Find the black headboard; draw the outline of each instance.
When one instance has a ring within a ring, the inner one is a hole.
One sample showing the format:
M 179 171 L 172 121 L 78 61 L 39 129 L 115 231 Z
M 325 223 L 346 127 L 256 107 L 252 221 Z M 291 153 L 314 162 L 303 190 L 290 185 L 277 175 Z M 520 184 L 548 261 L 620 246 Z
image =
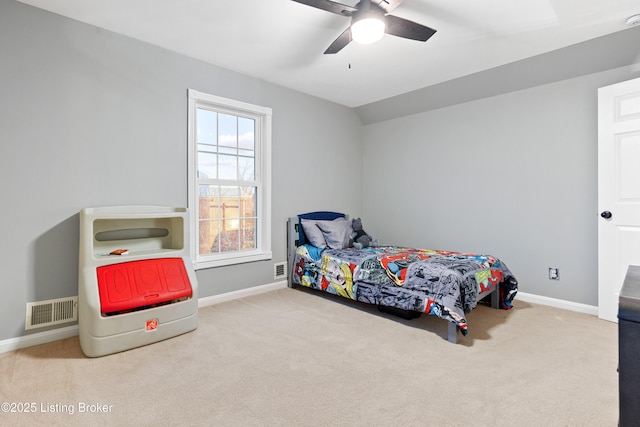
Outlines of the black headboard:
M 288 218 L 287 227 L 287 257 L 289 268 L 289 277 L 288 284 L 291 288 L 293 286 L 292 281 L 294 264 L 293 266 L 294 255 L 297 247 L 306 243 L 305 236 L 301 224 L 301 219 L 320 220 L 333 220 L 339 218 L 343 218 L 348 219 L 347 215 L 342 213 L 327 211 L 317 211 L 297 215 L 297 217 L 292 217 Z

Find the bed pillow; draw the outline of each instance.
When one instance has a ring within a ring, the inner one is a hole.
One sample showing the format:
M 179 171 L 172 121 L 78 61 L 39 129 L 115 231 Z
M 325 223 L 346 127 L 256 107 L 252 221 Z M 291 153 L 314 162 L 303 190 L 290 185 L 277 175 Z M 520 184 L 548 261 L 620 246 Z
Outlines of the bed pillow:
M 302 219 L 318 221 L 316 220 L 333 220 L 337 218 L 345 218 L 345 214 L 336 212 L 328 211 L 315 211 L 313 212 L 304 213 L 298 215 L 298 244 L 301 245 L 308 243 L 305 237 L 304 229 L 302 228 L 301 221 Z
M 322 231 L 324 239 L 328 247 L 334 249 L 343 249 L 350 246 L 350 238 L 352 231 L 351 221 L 346 220 L 343 218 L 339 218 L 332 221 L 316 221 L 316 226 Z
M 327 244 L 325 240 L 324 234 L 321 229 L 316 225 L 317 221 L 313 220 L 301 219 L 301 223 L 307 242 L 316 247 L 321 248 L 326 248 Z

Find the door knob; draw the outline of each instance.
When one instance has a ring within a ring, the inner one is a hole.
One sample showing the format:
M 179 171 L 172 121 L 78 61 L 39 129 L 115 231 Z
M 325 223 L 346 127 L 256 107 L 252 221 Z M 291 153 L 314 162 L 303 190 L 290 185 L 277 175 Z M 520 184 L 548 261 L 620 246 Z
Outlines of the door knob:
M 609 211 L 604 211 L 599 215 L 602 217 L 606 219 L 610 219 L 612 217 L 612 213 Z

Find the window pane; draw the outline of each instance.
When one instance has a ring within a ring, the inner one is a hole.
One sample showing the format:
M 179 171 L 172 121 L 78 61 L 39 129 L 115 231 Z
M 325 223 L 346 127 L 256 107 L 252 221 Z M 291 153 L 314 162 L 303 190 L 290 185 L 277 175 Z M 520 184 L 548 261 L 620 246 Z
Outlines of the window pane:
M 235 180 L 238 178 L 237 167 L 237 157 L 230 155 L 218 155 L 218 166 L 219 164 L 218 175 L 219 179 Z
M 201 255 L 205 254 L 218 253 L 219 249 L 218 245 L 219 241 L 218 237 L 219 233 L 219 221 L 215 220 L 201 220 L 199 223 L 199 252 Z
M 197 127 L 197 132 L 196 141 L 201 144 L 203 143 L 215 145 L 217 142 L 217 113 L 209 110 L 198 108 L 197 111 L 196 123 Z
M 217 155 L 215 154 L 199 151 L 198 154 L 198 178 L 206 178 L 215 179 L 217 170 Z
M 236 220 L 235 225 L 228 223 L 224 225 L 228 228 L 224 229 L 229 229 L 228 227 L 233 225 L 236 229 L 238 228 L 239 208 L 239 188 L 228 186 L 226 187 L 221 187 L 221 195 L 220 218 L 227 220 Z
M 220 252 L 230 252 L 239 250 L 239 222 L 237 218 L 236 219 L 224 220 L 222 222 L 222 230 L 219 236 L 220 242 Z
M 199 218 L 203 219 L 220 218 L 220 211 L 221 199 L 219 186 L 213 185 L 199 185 Z
M 221 197 L 222 197 L 224 201 L 230 201 L 230 200 L 237 204 L 237 201 L 239 197 L 239 188 L 235 186 L 221 186 L 220 189 L 221 193 Z
M 240 179 L 254 181 L 255 177 L 254 158 L 238 157 L 238 166 L 240 174 Z
M 256 192 L 256 187 L 241 187 L 240 209 L 239 216 L 244 219 L 256 216 L 257 207 Z
M 240 250 L 249 250 L 257 248 L 256 235 L 256 219 L 250 219 L 248 220 L 242 220 L 241 223 L 242 224 L 240 236 Z
M 255 120 L 246 118 L 239 118 L 238 123 L 239 143 L 238 142 L 239 148 L 254 151 L 255 149 Z
M 218 143 L 220 146 L 233 147 L 237 147 L 237 118 L 238 117 L 224 114 L 219 114 L 219 129 Z

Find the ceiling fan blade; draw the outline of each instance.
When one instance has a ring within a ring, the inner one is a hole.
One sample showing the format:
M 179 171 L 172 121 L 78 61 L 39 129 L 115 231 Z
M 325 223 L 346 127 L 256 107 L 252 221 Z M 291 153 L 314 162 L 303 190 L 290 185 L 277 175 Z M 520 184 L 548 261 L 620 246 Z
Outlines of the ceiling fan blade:
M 324 54 L 334 54 L 338 52 L 350 43 L 351 37 L 350 26 L 327 48 Z
M 387 13 L 389 13 L 396 8 L 401 4 L 403 0 L 374 0 L 374 4 L 375 3 Z
M 391 15 L 386 15 L 386 33 L 392 35 L 404 38 L 421 41 L 425 41 L 435 34 L 436 30 L 408 20 Z
M 346 5 L 341 4 L 330 0 L 291 0 L 293 1 L 313 7 L 344 16 L 350 16 L 358 10 L 354 7 Z

